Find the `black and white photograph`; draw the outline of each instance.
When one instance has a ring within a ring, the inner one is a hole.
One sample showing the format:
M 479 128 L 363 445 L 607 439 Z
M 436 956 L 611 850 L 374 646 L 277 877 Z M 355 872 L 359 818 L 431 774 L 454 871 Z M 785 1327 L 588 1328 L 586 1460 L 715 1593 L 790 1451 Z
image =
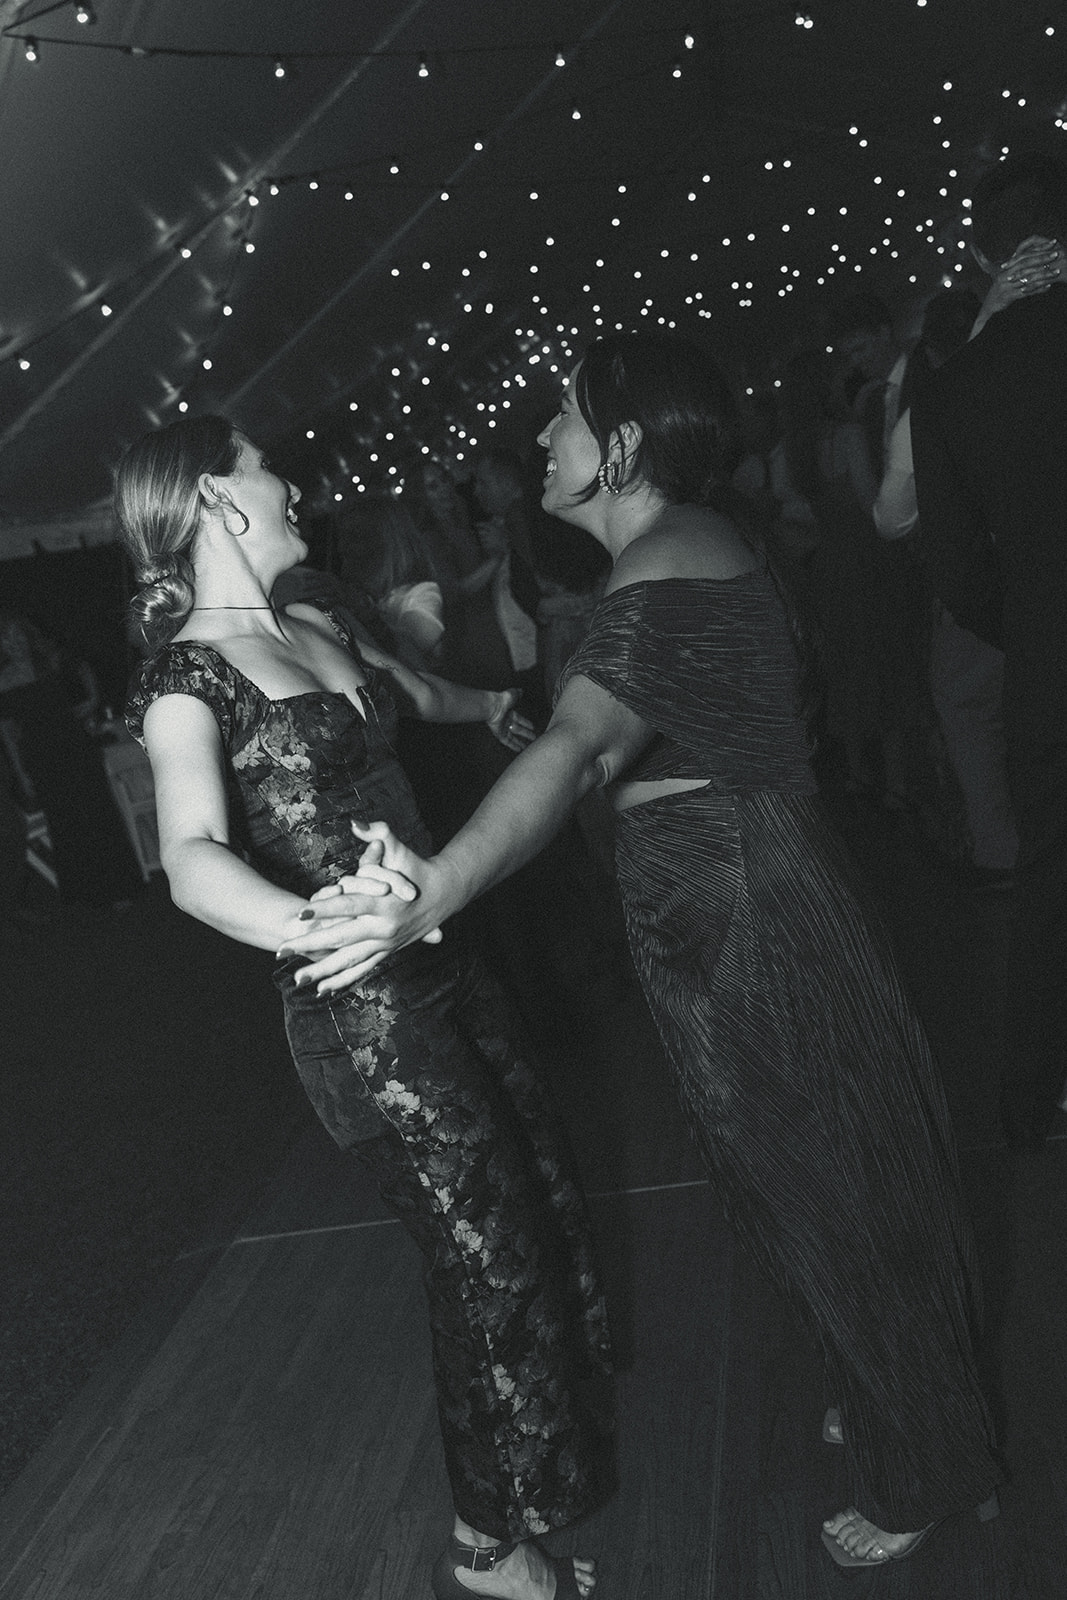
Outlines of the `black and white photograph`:
M 1043 0 L 359 0 L 0 0 L 0 1600 L 1060 1600 L 1067 1576 L 1067 11 Z

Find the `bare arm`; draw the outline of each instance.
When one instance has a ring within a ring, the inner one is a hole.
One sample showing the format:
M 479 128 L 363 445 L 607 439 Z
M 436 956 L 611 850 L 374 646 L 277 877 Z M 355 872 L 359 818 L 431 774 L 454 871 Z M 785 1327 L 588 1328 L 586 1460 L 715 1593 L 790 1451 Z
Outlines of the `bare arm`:
M 419 899 L 402 907 L 387 896 L 349 926 L 354 937 L 338 936 L 333 918 L 346 916 L 342 895 L 317 900 L 311 929 L 292 923 L 287 931 L 286 948 L 317 958 L 302 975 L 325 991 L 341 989 L 367 975 L 387 953 L 433 934 L 448 917 L 531 859 L 557 832 L 583 795 L 620 777 L 654 736 L 654 729 L 593 681 L 577 673 L 564 688 L 548 728 L 507 770 L 466 825 L 439 854 L 426 862 L 402 845 L 382 822 L 356 832 L 383 845 L 383 865 L 416 885 Z M 667 508 L 659 529 L 630 545 L 617 559 L 606 592 L 634 582 L 676 577 L 728 578 L 752 569 L 753 554 L 731 522 L 686 508 Z M 346 880 L 358 890 L 362 879 Z
M 500 555 L 493 555 L 483 561 L 472 571 L 458 581 L 457 587 L 460 594 L 467 598 L 471 597 L 485 588 L 492 580 L 500 563 Z
M 428 937 L 447 918 L 531 859 L 556 833 L 585 793 L 618 777 L 654 735 L 648 725 L 590 680 L 576 675 L 564 689 L 548 729 L 514 761 L 466 825 L 439 854 L 426 862 L 400 844 L 384 824 L 376 823 L 359 835 L 382 843 L 384 867 L 404 876 L 418 888 L 418 900 L 403 905 L 391 895 L 376 902 L 369 914 L 347 924 L 353 936 L 345 945 L 336 918 L 345 917 L 344 896 L 315 901 L 316 918 L 309 924 L 290 923 L 285 948 L 319 958 L 301 974 L 327 991 L 341 989 L 365 976 L 387 952 Z
M 182 910 L 240 942 L 273 951 L 281 945 L 286 923 L 307 909 L 308 901 L 268 882 L 230 848 L 224 753 L 217 722 L 206 705 L 187 694 L 171 694 L 154 701 L 145 715 L 144 734 L 154 780 L 162 867 L 166 874 L 174 903 Z M 387 892 L 368 883 L 363 907 L 369 908 L 375 895 Z M 405 893 L 399 882 L 392 886 L 394 893 Z M 351 896 L 353 913 L 361 896 Z
M 910 407 L 898 419 L 891 436 L 885 472 L 873 508 L 873 517 L 877 531 L 885 540 L 897 540 L 905 537 L 917 526 L 918 514 L 911 443 Z
M 487 690 L 457 684 L 431 673 L 414 669 L 383 649 L 364 628 L 354 623 L 352 629 L 361 656 L 365 661 L 388 675 L 406 703 L 420 720 L 442 723 L 485 723 L 496 738 L 510 749 L 521 750 L 532 739 L 534 730 L 527 718 L 512 711 L 520 695 L 518 690 Z M 336 646 L 339 642 L 330 624 L 314 606 L 291 605 L 286 612 L 310 623 Z

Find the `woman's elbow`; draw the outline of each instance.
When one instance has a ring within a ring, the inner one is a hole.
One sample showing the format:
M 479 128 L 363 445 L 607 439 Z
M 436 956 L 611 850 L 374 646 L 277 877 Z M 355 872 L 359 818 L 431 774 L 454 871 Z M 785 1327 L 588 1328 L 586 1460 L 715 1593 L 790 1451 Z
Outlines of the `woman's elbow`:
M 187 839 L 169 840 L 165 836 L 160 839 L 160 865 L 166 878 L 171 902 L 178 909 L 200 920 L 204 920 L 202 863 L 198 862 L 199 851 L 196 846 L 204 841 Z
M 189 915 L 198 916 L 191 884 L 184 870 L 180 853 L 161 846 L 160 853 L 160 865 L 166 879 L 171 903 L 179 910 Z

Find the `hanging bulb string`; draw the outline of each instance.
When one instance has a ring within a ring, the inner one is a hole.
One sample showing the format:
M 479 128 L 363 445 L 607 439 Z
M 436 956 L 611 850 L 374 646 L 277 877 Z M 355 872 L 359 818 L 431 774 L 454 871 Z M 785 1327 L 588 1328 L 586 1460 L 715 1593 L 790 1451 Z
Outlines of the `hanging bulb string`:
M 15 28 L 27 26 L 38 19 L 61 9 L 70 9 L 73 0 L 52 0 L 52 3 L 41 7 L 37 10 L 27 14 L 24 6 L 15 20 L 0 31 L 0 36 L 9 35 L 15 37 L 20 37 L 12 32 Z M 30 0 L 26 0 L 27 6 Z
M 189 251 L 188 259 L 205 244 L 204 225 L 199 224 L 180 239 L 167 241 L 154 247 L 152 253 L 121 279 L 113 280 L 80 298 L 71 310 L 44 329 L 0 355 L 0 366 L 10 360 L 25 359 L 30 352 L 88 313 L 100 309 L 101 303 L 122 298 L 124 291 L 133 290 L 144 275 L 152 270 L 161 259 L 175 252 Z M 250 193 L 246 192 L 208 223 L 209 231 L 215 224 L 230 218 L 244 206 L 249 205 Z M 232 282 L 240 256 L 236 249 L 225 288 Z M 241 246 L 247 237 L 247 230 L 235 233 L 235 246 Z
M 620 44 L 670 36 L 675 39 L 683 30 L 677 25 L 629 29 L 601 40 L 579 39 L 561 44 L 558 40 L 518 43 L 439 47 L 431 49 L 375 49 L 343 48 L 328 50 L 263 49 L 255 50 L 221 49 L 164 45 L 132 45 L 98 39 L 35 35 L 37 42 L 72 48 L 92 48 L 130 55 L 175 57 L 179 58 L 263 61 L 273 64 L 279 61 L 358 61 L 391 60 L 412 61 L 417 68 L 439 58 L 458 59 L 491 56 L 548 56 L 554 61 L 560 49 L 576 54 L 615 48 Z M 70 6 L 72 0 L 56 0 L 55 4 L 45 7 L 29 16 L 20 17 L 0 30 L 0 37 L 23 38 L 16 30 L 53 11 Z
M 270 175 L 268 180 L 280 187 L 376 167 L 389 162 L 402 168 L 420 155 L 427 153 L 440 156 L 443 146 L 440 140 L 403 149 L 390 156 L 381 155 L 355 162 L 321 164 L 315 168 Z M 621 91 L 660 77 L 675 58 L 665 56 L 624 77 L 612 76 L 581 91 L 581 105 L 590 111 L 598 101 L 615 99 Z M 511 125 L 525 128 L 538 121 L 550 121 L 563 113 L 569 117 L 573 103 L 573 92 L 564 97 L 550 97 L 543 103 L 531 108 L 520 121 Z M 471 139 L 492 140 L 500 129 L 487 130 L 481 125 L 447 142 L 465 151 L 471 148 Z M 450 178 L 407 187 L 424 187 L 431 191 L 447 186 L 450 191 L 471 185 L 471 180 Z M 358 188 L 402 188 L 406 185 L 394 176 L 391 180 L 383 179 L 372 184 L 359 183 Z M 572 180 L 560 180 L 555 186 L 538 179 L 522 180 L 528 188 L 532 183 L 545 187 L 559 186 Z M 729 107 L 720 107 L 721 114 L 726 117 L 733 115 Z M 573 180 L 578 185 L 587 180 Z

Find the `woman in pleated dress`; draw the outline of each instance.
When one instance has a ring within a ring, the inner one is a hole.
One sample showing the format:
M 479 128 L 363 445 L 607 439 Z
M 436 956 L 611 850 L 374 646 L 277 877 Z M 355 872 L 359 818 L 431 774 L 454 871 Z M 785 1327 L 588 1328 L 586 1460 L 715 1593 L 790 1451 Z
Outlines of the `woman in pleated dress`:
M 973 1240 L 963 1207 L 948 1112 L 926 1038 L 902 988 L 892 953 L 816 793 L 805 732 L 794 620 L 757 545 L 721 507 L 738 451 L 733 397 L 711 358 L 678 337 L 621 333 L 593 344 L 573 374 L 559 413 L 539 437 L 549 456 L 542 504 L 555 515 L 596 535 L 614 563 L 587 637 L 566 667 L 550 728 L 515 761 L 465 827 L 428 862 L 413 854 L 382 824 L 361 833 L 383 844 L 385 864 L 418 886 L 416 901 L 382 897 L 365 917 L 344 921 L 344 895 L 359 878 L 316 900 L 314 926 L 291 924 L 286 945 L 313 958 L 301 977 L 328 992 L 373 969 L 382 952 L 421 937 L 540 849 L 588 790 L 605 785 L 617 811 L 617 871 L 634 961 L 681 1097 L 733 1227 L 821 1345 L 848 1461 L 854 1503 L 827 1519 L 820 1532 L 839 1565 L 870 1567 L 905 1558 L 945 1516 L 971 1508 L 993 1515 L 999 1471 L 973 1353 L 980 1307 Z

